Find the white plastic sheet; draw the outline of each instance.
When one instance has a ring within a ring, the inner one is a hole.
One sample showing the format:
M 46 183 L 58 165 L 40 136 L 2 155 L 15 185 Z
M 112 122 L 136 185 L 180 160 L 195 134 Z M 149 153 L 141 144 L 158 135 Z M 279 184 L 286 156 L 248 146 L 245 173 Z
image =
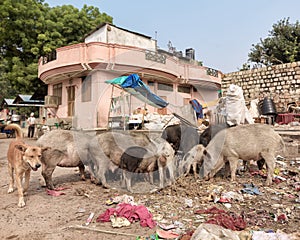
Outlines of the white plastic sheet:
M 245 104 L 245 100 L 243 95 L 243 91 L 241 87 L 237 86 L 238 85 L 231 84 L 228 89 L 227 91 L 226 98 L 226 105 L 227 123 L 230 125 L 237 125 L 247 123 L 251 124 L 255 122 L 254 121 Z

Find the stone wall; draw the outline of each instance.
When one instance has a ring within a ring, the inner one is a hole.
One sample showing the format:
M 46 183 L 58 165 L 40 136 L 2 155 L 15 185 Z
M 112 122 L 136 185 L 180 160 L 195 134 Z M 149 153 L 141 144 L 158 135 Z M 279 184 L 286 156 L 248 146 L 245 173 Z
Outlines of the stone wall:
M 272 98 L 275 104 L 278 113 L 287 112 L 287 104 L 293 102 L 300 100 L 300 62 L 292 62 L 294 63 L 289 63 L 262 68 L 236 72 L 225 74 L 222 80 L 222 86 L 223 96 L 226 96 L 226 92 L 230 84 L 234 84 L 239 86 L 243 88 L 244 95 L 246 102 L 258 98 L 261 100 L 265 97 L 268 96 Z

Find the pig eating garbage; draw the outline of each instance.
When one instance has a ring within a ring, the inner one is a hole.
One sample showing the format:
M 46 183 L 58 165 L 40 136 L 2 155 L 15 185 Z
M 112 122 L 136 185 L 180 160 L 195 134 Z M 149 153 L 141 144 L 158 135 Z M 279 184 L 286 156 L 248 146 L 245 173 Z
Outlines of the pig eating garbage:
M 231 181 L 236 181 L 236 171 L 239 158 L 246 161 L 264 159 L 267 167 L 267 176 L 266 185 L 270 185 L 272 182 L 272 177 L 275 165 L 275 157 L 277 150 L 280 150 L 280 145 L 284 150 L 284 143 L 280 135 L 273 130 L 271 126 L 260 124 L 251 124 L 247 125 L 240 125 L 233 128 L 228 128 L 221 131 L 214 137 L 203 152 L 203 163 L 200 169 L 200 177 L 208 179 L 213 177 L 224 165 L 224 164 L 229 161 L 231 177 Z

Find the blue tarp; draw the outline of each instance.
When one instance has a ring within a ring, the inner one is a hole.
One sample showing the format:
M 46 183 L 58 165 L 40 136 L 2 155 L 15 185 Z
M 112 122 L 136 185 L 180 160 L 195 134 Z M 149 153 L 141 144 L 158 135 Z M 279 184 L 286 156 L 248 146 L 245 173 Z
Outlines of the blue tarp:
M 203 118 L 203 108 L 201 104 L 195 99 L 194 99 L 190 101 L 191 104 L 196 113 L 197 119 L 202 118 Z
M 105 81 L 106 83 L 115 84 L 119 86 L 140 100 L 154 107 L 158 108 L 162 108 L 166 107 L 169 103 L 153 93 L 151 91 L 148 86 L 144 83 L 142 81 L 138 75 L 139 74 L 132 74 L 128 76 L 124 76 L 110 80 Z

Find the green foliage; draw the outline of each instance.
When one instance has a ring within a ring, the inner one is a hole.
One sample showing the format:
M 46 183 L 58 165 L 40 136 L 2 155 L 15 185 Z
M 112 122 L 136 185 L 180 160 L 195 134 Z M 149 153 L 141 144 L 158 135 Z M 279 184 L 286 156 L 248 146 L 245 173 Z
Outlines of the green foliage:
M 41 81 L 37 78 L 37 65 L 39 57 L 47 54 L 60 47 L 81 42 L 84 36 L 95 28 L 102 22 L 108 22 L 112 23 L 112 17 L 100 12 L 98 8 L 91 6 L 84 5 L 82 9 L 80 10 L 71 5 L 64 5 L 51 8 L 44 0 L 2 0 L 0 4 L 0 97 L 15 97 L 16 94 L 31 94 L 41 85 Z
M 269 37 L 260 40 L 260 43 L 253 45 L 251 51 L 248 55 L 249 61 L 253 62 L 267 66 L 277 64 L 287 63 L 291 62 L 300 61 L 300 25 L 298 21 L 293 24 L 289 22 L 289 18 L 288 18 L 279 21 L 279 22 L 273 25 L 273 29 L 269 33 Z
M 250 64 L 246 63 L 243 64 L 241 69 L 238 70 L 240 71 L 245 71 L 250 70 Z

